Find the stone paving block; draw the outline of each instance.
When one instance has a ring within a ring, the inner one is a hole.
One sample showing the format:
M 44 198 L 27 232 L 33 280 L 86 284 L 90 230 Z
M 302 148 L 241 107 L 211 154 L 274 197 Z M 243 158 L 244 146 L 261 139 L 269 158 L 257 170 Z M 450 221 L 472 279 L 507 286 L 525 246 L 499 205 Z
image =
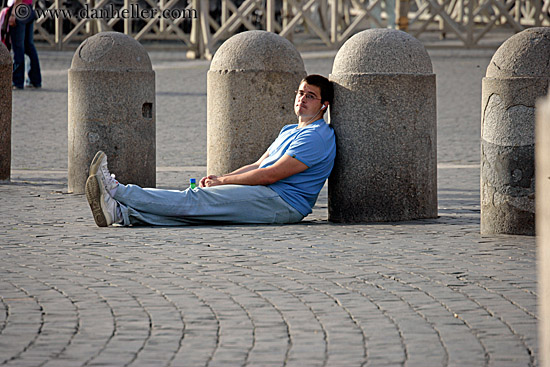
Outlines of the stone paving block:
M 492 52 L 429 51 L 438 83 L 439 214 L 440 218 L 395 224 L 337 225 L 327 223 L 325 187 L 311 216 L 300 224 L 284 226 L 209 226 L 178 228 L 96 228 L 83 196 L 66 194 L 66 146 L 55 137 L 66 129 L 66 76 L 51 67 L 64 67 L 49 52 L 44 55 L 45 88 L 24 100 L 14 96 L 14 139 L 11 184 L 0 184 L 0 252 L 0 277 L 0 362 L 13 357 L 12 365 L 91 366 L 151 365 L 156 358 L 160 365 L 182 366 L 231 365 L 286 366 L 418 366 L 538 365 L 535 256 L 535 240 L 516 236 L 479 236 L 479 107 L 481 70 L 489 62 Z M 157 131 L 158 187 L 179 188 L 193 175 L 205 174 L 205 75 L 209 63 L 165 68 L 152 62 L 157 76 Z M 330 72 L 331 57 L 304 59 L 308 72 Z M 53 342 L 45 354 L 53 359 L 34 358 L 43 352 L 43 341 L 58 334 L 66 349 Z M 38 139 L 34 121 L 43 121 L 51 127 Z M 25 147 L 32 145 L 39 154 L 29 155 Z M 78 333 L 71 329 L 78 312 Z M 464 98 L 448 98 L 458 91 Z M 39 337 L 40 326 L 48 332 Z M 33 339 L 40 347 L 33 350 Z

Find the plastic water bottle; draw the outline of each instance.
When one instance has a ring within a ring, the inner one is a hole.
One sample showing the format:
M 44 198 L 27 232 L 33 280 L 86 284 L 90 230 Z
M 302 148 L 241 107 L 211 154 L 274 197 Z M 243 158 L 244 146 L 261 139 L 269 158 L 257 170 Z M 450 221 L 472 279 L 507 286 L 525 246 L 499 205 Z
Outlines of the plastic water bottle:
M 196 179 L 194 178 L 190 178 L 190 189 L 195 189 L 196 187 Z

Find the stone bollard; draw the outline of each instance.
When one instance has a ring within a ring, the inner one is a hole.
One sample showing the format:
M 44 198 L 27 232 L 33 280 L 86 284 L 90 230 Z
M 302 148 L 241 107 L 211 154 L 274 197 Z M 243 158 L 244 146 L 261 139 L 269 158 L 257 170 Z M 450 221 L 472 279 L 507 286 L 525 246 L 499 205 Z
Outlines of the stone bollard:
M 550 79 L 550 70 L 547 65 L 550 60 L 550 27 L 528 29 L 511 37 L 501 45 L 494 55 L 482 83 L 481 149 L 481 234 L 499 234 L 534 235 L 535 225 L 534 127 L 535 121 L 535 101 L 547 93 Z
M 83 193 L 90 163 L 97 151 L 102 150 L 107 154 L 110 171 L 114 173 L 120 182 L 137 184 L 144 187 L 155 187 L 156 183 L 155 101 L 155 76 L 148 54 L 140 43 L 125 34 L 113 32 L 103 32 L 86 39 L 76 50 L 68 76 L 68 115 L 69 119 L 68 134 L 68 180 L 69 192 Z
M 541 351 L 541 366 L 550 367 L 550 94 L 543 103 L 542 99 L 537 105 L 536 120 L 536 155 L 535 159 L 536 163 L 536 225 L 538 271 L 539 321 L 539 351 Z
M 267 149 L 284 125 L 296 123 L 296 115 L 294 114 L 293 103 L 299 83 L 306 75 L 302 58 L 296 49 L 288 40 L 271 32 L 259 31 L 247 31 L 233 36 L 220 47 L 214 56 L 207 77 L 207 173 L 217 175 L 225 174 L 257 160 Z
M 437 217 L 436 111 L 436 78 L 432 71 L 431 59 L 420 42 L 405 32 L 386 29 L 371 29 L 356 34 L 345 43 L 336 55 L 330 80 L 334 83 L 335 98 L 330 110 L 330 119 L 337 138 L 337 152 L 334 169 L 329 180 L 328 192 L 329 220 L 335 222 L 357 222 L 398 221 Z
M 11 132 L 12 110 L 12 75 L 13 67 L 11 55 L 3 43 L 0 42 L 0 181 L 5 181 L 10 179 L 11 167 Z

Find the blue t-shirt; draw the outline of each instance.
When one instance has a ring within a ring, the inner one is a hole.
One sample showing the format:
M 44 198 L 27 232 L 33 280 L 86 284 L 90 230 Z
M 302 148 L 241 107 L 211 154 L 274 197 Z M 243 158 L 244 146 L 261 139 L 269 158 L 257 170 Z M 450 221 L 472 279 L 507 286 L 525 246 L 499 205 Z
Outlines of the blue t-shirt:
M 322 118 L 302 128 L 297 128 L 298 124 L 287 125 L 283 127 L 277 138 L 268 149 L 270 155 L 261 163 L 260 168 L 269 167 L 286 154 L 304 163 L 308 168 L 303 171 L 269 185 L 281 198 L 305 216 L 312 212 L 313 207 L 321 190 L 333 167 L 336 151 L 335 137 L 333 129 Z

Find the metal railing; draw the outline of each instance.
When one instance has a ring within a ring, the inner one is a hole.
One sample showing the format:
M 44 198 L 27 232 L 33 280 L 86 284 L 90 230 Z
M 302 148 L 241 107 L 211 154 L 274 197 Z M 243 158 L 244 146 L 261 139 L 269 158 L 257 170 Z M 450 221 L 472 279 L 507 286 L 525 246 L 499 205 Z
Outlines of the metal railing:
M 434 21 L 438 22 L 443 38 L 450 33 L 457 37 L 464 47 L 475 47 L 488 32 L 496 28 L 509 28 L 515 32 L 519 32 L 530 26 L 550 26 L 549 0 L 522 0 L 415 0 L 416 10 L 409 14 L 412 31 L 411 34 L 417 38 L 428 29 Z
M 38 0 L 36 7 L 38 16 L 35 28 L 35 39 L 44 41 L 56 49 L 72 48 L 86 38 L 101 31 L 120 31 L 141 41 L 162 42 L 163 46 L 174 45 L 187 51 L 190 58 L 210 58 L 223 41 L 238 32 L 245 30 L 265 30 L 277 33 L 291 41 L 299 37 L 318 42 L 330 49 L 336 49 L 351 36 L 361 30 L 374 27 L 396 27 L 396 17 L 401 28 L 420 39 L 424 34 L 438 32 L 441 38 L 452 38 L 457 40 L 462 47 L 476 47 L 491 30 L 508 29 L 515 32 L 534 26 L 550 26 L 550 0 L 232 0 L 209 1 L 205 0 L 74 0 L 64 2 L 60 0 Z M 404 8 L 406 17 L 404 21 L 398 15 Z

